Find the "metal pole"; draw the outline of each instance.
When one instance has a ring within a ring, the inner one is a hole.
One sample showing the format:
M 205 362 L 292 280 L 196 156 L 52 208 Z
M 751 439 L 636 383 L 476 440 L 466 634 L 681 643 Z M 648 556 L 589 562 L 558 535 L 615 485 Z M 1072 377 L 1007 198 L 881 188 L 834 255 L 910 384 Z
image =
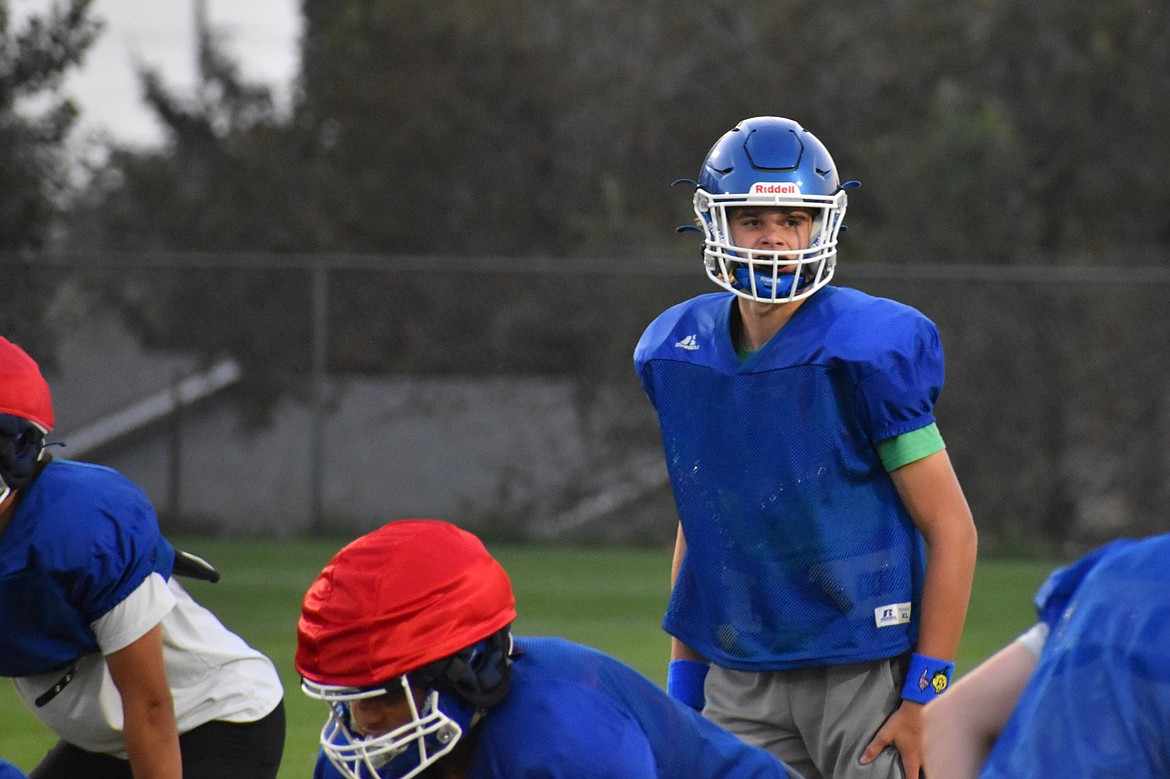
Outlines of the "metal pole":
M 319 263 L 313 267 L 312 280 L 312 314 L 311 359 L 312 403 L 310 427 L 308 486 L 309 490 L 310 532 L 317 537 L 325 534 L 326 525 L 323 509 L 323 469 L 325 460 L 323 451 L 325 402 L 327 389 L 326 364 L 328 300 L 328 278 L 325 266 Z
M 173 402 L 173 407 L 168 428 L 169 436 L 169 475 L 168 508 L 169 518 L 172 523 L 179 521 L 181 513 L 182 488 L 181 490 L 182 470 L 181 462 L 182 452 L 183 398 L 181 386 L 182 376 L 176 371 L 172 381 L 171 391 Z

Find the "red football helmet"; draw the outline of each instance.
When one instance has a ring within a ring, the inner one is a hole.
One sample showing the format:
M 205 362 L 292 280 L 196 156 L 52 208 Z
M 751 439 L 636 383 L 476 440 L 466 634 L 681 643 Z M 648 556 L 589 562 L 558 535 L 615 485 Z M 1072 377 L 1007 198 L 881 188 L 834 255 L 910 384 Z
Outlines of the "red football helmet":
M 438 520 L 412 519 L 392 522 L 350 543 L 331 560 L 310 588 L 303 601 L 295 662 L 306 695 L 330 702 L 331 714 L 321 733 L 321 748 L 343 776 L 361 779 L 368 777 L 414 777 L 449 751 L 487 708 L 507 694 L 507 668 L 512 649 L 509 627 L 516 615 L 514 598 L 508 576 L 475 535 Z M 366 735 L 353 726 L 351 702 L 386 695 L 404 695 L 412 718 L 387 733 Z
M 0 335 L 0 413 L 15 416 L 33 422 L 46 433 L 54 427 L 55 420 L 49 388 L 36 362 L 20 347 Z
M 33 481 L 44 452 L 44 438 L 56 423 L 49 388 L 36 362 L 18 346 L 0 335 L 0 502 L 4 499 L 12 489 L 21 489 Z

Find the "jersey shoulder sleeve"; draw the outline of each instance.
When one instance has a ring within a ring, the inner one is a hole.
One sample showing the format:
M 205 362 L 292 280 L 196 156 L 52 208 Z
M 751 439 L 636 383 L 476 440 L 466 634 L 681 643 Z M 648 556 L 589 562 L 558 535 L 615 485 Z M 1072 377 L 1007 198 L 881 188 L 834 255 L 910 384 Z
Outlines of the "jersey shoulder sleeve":
M 926 427 L 935 422 L 933 409 L 944 383 L 944 357 L 940 335 L 934 322 L 909 305 L 844 288 L 835 288 L 829 305 L 818 315 L 825 319 L 825 349 L 851 376 L 858 389 L 858 407 L 873 443 Z
M 482 724 L 484 731 L 479 740 L 476 762 L 483 770 L 473 771 L 472 776 L 541 777 L 551 779 L 643 779 L 657 776 L 654 758 L 645 735 L 634 720 L 604 696 L 576 684 L 550 679 L 542 682 L 538 693 L 529 688 L 514 688 L 498 711 L 490 712 Z M 532 738 L 532 733 L 540 733 L 540 738 Z
M 790 776 L 785 766 L 768 753 L 743 742 L 669 696 L 661 688 L 629 666 L 597 650 L 559 638 L 519 638 L 517 644 L 523 653 L 513 667 L 513 687 L 506 699 L 486 716 L 476 760 L 481 770 L 471 772 L 473 777 L 553 777 L 564 779 L 663 779 L 684 776 L 699 779 L 734 777 L 741 779 L 777 779 Z
M 1037 591 L 1033 599 L 1034 606 L 1041 621 L 1053 628 L 1059 622 L 1066 608 L 1086 578 L 1102 561 L 1130 547 L 1135 543 L 1133 539 L 1122 538 L 1111 541 L 1096 548 L 1069 564 L 1055 569 Z
M 27 542 L 35 548 L 47 575 L 59 577 L 57 582 L 68 582 L 70 598 L 87 622 L 93 623 L 131 594 L 163 563 L 165 543 L 161 537 L 157 517 L 146 494 L 122 474 L 102 466 L 59 460 L 49 464 L 30 488 L 19 508 L 33 536 Z
M 565 640 L 548 638 L 524 638 L 517 641 L 522 653 L 512 668 L 512 683 L 508 696 L 483 719 L 472 777 L 539 777 L 553 779 L 645 779 L 660 776 L 648 737 L 635 718 L 605 691 L 604 673 L 599 654 Z
M 126 647 L 144 635 L 164 618 L 175 606 L 176 600 L 165 579 L 156 573 L 151 573 L 140 586 L 91 625 L 102 653 L 108 655 Z
M 676 348 L 685 352 L 698 350 L 688 349 L 686 345 L 698 345 L 701 349 L 703 339 L 713 335 L 721 321 L 725 322 L 730 293 L 707 293 L 675 305 L 668 309 L 651 322 L 643 333 L 635 349 L 635 364 L 639 366 L 651 358 L 662 356 L 680 356 Z M 686 340 L 689 335 L 695 340 Z
M 730 351 L 729 320 L 732 293 L 707 293 L 671 307 L 660 315 L 646 328 L 634 351 L 635 368 L 644 389 L 653 402 L 655 398 L 651 365 L 655 361 L 662 360 L 712 365 L 728 371 L 735 369 L 734 352 Z

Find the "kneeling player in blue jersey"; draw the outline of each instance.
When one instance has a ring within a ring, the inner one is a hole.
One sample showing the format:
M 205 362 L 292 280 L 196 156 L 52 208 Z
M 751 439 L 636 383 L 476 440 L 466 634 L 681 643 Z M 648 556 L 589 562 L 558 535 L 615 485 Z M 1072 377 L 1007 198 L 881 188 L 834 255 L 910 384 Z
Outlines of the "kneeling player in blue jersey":
M 926 769 L 931 777 L 998 779 L 1038 779 L 1055 776 L 1149 778 L 1170 776 L 1170 585 L 1170 533 L 1137 540 L 1116 540 L 1055 571 L 1034 597 L 1040 622 L 955 683 L 952 691 L 927 705 L 924 714 Z
M 27 708 L 60 738 L 30 774 L 35 779 L 271 779 L 277 775 L 285 737 L 283 690 L 275 665 L 196 602 L 174 578 L 184 561 L 161 534 L 153 507 L 144 492 L 117 471 L 88 463 L 52 459 L 45 450 L 45 438 L 56 425 L 50 390 L 35 361 L 17 345 L 0 336 L 0 676 L 10 677 Z
M 296 664 L 307 695 L 330 702 L 330 716 L 322 732 L 316 779 L 404 779 L 422 774 L 450 779 L 545 777 L 549 779 L 749 779 L 798 777 L 769 753 L 744 743 L 669 696 L 637 672 L 602 652 L 558 638 L 513 638 L 509 628 L 517 613 L 509 577 L 474 535 L 443 521 L 410 519 L 392 522 L 350 543 L 333 558 L 307 592 L 298 629 Z

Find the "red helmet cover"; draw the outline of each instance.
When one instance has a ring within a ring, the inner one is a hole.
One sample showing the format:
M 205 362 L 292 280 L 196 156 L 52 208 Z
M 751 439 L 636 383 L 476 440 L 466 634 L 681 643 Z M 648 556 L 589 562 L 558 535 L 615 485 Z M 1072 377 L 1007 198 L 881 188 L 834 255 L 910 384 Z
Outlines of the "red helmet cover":
M 50 431 L 56 424 L 49 388 L 36 362 L 21 348 L 0 335 L 0 414 L 9 414 L 35 423 L 46 431 Z
M 309 588 L 302 605 L 295 665 L 302 678 L 320 684 L 363 688 L 377 686 L 467 647 L 509 625 L 516 618 L 515 603 L 509 577 L 475 535 L 440 520 L 411 519 L 392 522 L 354 541 L 337 553 Z

